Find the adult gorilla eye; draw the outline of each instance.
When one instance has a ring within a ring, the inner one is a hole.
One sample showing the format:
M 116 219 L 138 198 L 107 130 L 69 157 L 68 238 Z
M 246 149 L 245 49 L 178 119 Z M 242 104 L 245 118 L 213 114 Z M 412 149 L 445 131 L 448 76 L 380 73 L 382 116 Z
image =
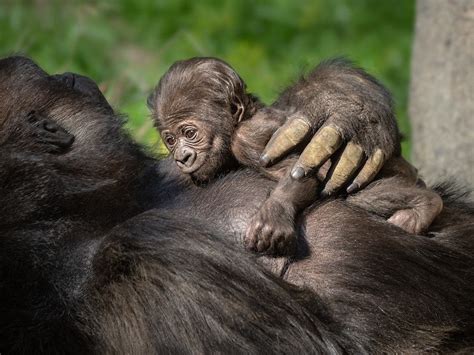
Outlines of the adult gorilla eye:
M 174 146 L 176 142 L 176 138 L 174 136 L 170 135 L 169 135 L 165 137 L 165 141 L 168 146 Z
M 51 133 L 55 133 L 57 132 L 59 127 L 54 123 L 53 122 L 45 121 L 42 124 L 44 129 L 49 132 Z
M 197 130 L 193 128 L 192 128 L 185 130 L 185 137 L 188 139 L 193 139 L 195 138 L 197 134 Z
M 48 117 L 46 117 L 39 113 L 34 111 L 32 111 L 27 114 L 27 121 L 30 125 L 32 136 L 32 142 L 36 143 L 42 146 L 42 149 L 49 153 L 58 154 L 66 152 L 72 145 L 75 139 L 75 137 L 60 125 Z

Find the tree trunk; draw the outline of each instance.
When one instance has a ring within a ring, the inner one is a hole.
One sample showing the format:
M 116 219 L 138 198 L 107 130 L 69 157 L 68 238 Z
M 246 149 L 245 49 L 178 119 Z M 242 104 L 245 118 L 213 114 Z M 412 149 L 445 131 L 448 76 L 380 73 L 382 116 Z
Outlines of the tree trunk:
M 410 105 L 409 110 L 412 126 L 412 159 L 422 174 L 429 182 L 438 181 L 445 177 L 452 177 L 474 189 L 474 0 L 417 0 L 417 14 L 411 72 Z

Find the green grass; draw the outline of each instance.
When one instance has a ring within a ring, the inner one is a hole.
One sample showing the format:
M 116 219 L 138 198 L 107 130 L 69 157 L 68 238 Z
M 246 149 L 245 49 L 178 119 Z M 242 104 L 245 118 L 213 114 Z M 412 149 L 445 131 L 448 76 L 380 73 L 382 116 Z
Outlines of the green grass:
M 160 77 L 175 60 L 196 56 L 218 56 L 231 63 L 246 81 L 251 89 L 267 102 L 271 102 L 283 87 L 323 59 L 341 55 L 347 56 L 379 78 L 394 94 L 400 126 L 403 133 L 409 137 L 409 124 L 406 113 L 409 78 L 409 65 L 414 16 L 414 0 L 332 0 L 309 0 L 239 1 L 213 0 L 185 1 L 135 0 L 92 2 L 56 1 L 51 0 L 19 1 L 7 0 L 0 3 L 0 55 L 5 56 L 14 53 L 22 53 L 30 56 L 49 72 L 75 71 L 87 75 L 98 81 L 112 105 L 130 117 L 128 125 L 137 140 L 160 150 L 158 138 L 151 125 L 145 103 L 148 94 Z M 404 154 L 408 157 L 409 141 L 404 146 Z

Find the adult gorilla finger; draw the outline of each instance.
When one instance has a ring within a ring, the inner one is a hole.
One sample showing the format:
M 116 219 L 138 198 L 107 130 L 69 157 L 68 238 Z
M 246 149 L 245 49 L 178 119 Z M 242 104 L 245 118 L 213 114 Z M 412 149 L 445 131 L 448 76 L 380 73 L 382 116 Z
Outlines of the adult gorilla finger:
M 350 141 L 344 149 L 340 158 L 337 162 L 321 194 L 321 195 L 326 196 L 330 195 L 336 191 L 343 185 L 348 182 L 350 177 L 360 168 L 365 154 L 361 146 Z
M 306 138 L 311 131 L 311 126 L 306 119 L 298 115 L 290 117 L 286 123 L 276 131 L 266 146 L 264 151 L 261 156 L 260 160 L 261 166 L 268 166 L 285 155 Z
M 353 193 L 366 185 L 372 181 L 380 170 L 385 162 L 385 158 L 384 154 L 381 149 L 377 149 L 367 161 L 350 186 L 345 190 L 349 193 Z
M 313 137 L 311 141 L 306 147 L 292 170 L 291 175 L 294 179 L 300 179 L 307 175 L 322 165 L 326 160 L 330 158 L 341 145 L 343 140 L 339 132 L 333 126 L 325 126 Z

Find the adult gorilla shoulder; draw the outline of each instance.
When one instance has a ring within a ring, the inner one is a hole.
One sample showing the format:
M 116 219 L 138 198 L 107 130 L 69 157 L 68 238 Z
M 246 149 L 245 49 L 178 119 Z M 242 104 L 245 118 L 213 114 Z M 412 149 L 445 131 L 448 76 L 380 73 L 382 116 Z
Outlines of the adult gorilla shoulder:
M 238 235 L 246 228 L 244 222 L 256 209 L 273 184 L 248 171 L 231 174 L 204 189 L 181 185 L 167 169 L 167 162 L 157 163 L 145 157 L 121 130 L 121 122 L 94 98 L 45 73 L 24 57 L 0 60 L 0 131 L 3 135 L 5 124 L 14 119 L 21 128 L 23 112 L 37 111 L 76 137 L 71 147 L 58 153 L 11 144 L 0 145 L 1 214 L 0 229 L 0 351 L 5 353 L 124 352 L 201 352 L 210 351 L 259 353 L 263 352 L 348 353 L 411 352 L 457 350 L 473 344 L 474 303 L 472 210 L 457 200 L 455 205 L 449 201 L 436 226 L 436 237 L 430 239 L 403 234 L 382 220 L 354 208 L 343 200 L 328 201 L 315 208 L 305 219 L 307 250 L 301 243 L 300 256 L 305 259 L 287 265 L 285 276 L 288 280 L 311 287 L 313 291 L 299 288 L 277 278 L 264 270 L 257 261 L 234 244 L 232 230 Z M 23 201 L 28 205 L 28 213 L 17 219 L 16 204 Z M 157 208 L 140 214 L 146 205 Z

